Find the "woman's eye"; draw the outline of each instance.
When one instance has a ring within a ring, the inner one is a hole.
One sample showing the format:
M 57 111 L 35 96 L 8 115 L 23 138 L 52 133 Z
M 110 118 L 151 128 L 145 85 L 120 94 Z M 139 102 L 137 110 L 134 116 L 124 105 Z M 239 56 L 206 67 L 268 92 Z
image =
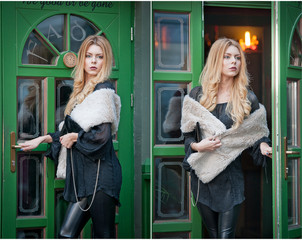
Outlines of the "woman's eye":
M 225 59 L 229 59 L 230 57 L 227 55 L 224 56 Z
M 98 56 L 99 59 L 103 59 L 103 56 Z
M 86 58 L 90 58 L 91 56 L 90 55 L 86 55 Z
M 241 57 L 239 56 L 234 58 L 237 60 L 241 60 Z

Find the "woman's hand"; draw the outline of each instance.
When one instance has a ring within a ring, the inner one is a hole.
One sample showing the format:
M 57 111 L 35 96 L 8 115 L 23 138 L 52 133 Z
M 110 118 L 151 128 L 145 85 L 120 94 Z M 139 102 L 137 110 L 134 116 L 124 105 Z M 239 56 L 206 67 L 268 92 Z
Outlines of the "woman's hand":
M 67 148 L 71 148 L 74 143 L 75 142 L 76 142 L 78 137 L 78 133 L 69 133 L 60 137 L 60 141 L 63 146 Z
M 38 147 L 41 143 L 45 142 L 47 143 L 51 143 L 52 141 L 52 139 L 50 135 L 44 135 L 46 136 L 41 136 L 31 140 L 27 141 L 23 143 L 18 144 L 20 147 L 21 145 L 21 150 L 24 151 L 29 151 Z
M 268 157 L 272 158 L 272 147 L 269 146 L 266 142 L 262 142 L 260 145 L 260 149 L 263 156 L 264 155 Z
M 206 138 L 197 143 L 192 143 L 191 146 L 192 149 L 199 152 L 208 151 L 213 151 L 218 148 L 222 145 L 220 139 L 218 138 L 213 137 L 210 137 Z

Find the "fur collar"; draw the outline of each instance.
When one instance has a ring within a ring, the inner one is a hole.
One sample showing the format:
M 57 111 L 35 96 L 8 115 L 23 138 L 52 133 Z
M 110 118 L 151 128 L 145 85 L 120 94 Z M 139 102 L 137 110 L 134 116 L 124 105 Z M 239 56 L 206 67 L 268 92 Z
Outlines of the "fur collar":
M 70 115 L 73 120 L 78 123 L 83 130 L 87 132 L 94 126 L 104 123 L 111 123 L 112 133 L 113 134 L 117 132 L 120 119 L 120 112 L 121 106 L 120 97 L 116 94 L 115 94 L 114 90 L 107 88 L 103 88 L 93 92 L 86 97 L 82 103 L 77 105 L 72 111 Z
M 120 112 L 121 106 L 120 97 L 111 89 L 107 88 L 103 88 L 93 92 L 86 97 L 82 103 L 77 105 L 73 110 L 70 115 L 73 120 L 78 123 L 83 130 L 87 132 L 94 126 L 104 123 L 111 123 L 112 134 L 115 134 L 117 131 L 120 118 Z M 61 149 L 59 155 L 58 160 L 57 173 L 56 171 L 57 178 L 66 178 L 66 167 L 67 149 L 61 145 Z M 65 121 L 62 121 L 59 126 L 59 130 L 61 131 Z
M 267 127 L 266 116 L 266 112 L 264 106 L 260 104 L 260 108 L 255 111 L 245 119 L 243 123 L 236 129 L 231 128 L 227 130 L 225 125 L 198 102 L 188 96 L 187 95 L 184 99 L 182 111 L 181 128 L 182 132 L 189 132 L 193 131 L 196 125 L 196 122 L 199 122 L 203 139 L 214 135 L 220 138 L 222 145 L 221 147 L 211 152 L 199 152 L 193 153 L 188 157 L 188 162 L 195 171 L 196 174 L 203 183 L 208 183 L 220 173 L 246 149 L 250 147 L 258 140 L 265 136 L 269 136 L 269 131 Z

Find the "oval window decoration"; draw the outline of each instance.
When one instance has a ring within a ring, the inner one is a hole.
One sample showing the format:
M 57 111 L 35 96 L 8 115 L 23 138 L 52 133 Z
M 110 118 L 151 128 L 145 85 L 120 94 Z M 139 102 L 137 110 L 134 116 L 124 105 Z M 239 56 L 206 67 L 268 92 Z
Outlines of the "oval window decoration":
M 292 38 L 291 46 L 290 51 L 290 64 L 293 66 L 302 67 L 302 17 L 301 17 L 298 22 L 295 28 Z
M 22 64 L 47 65 L 56 65 L 56 59 L 60 56 L 64 55 L 65 59 L 63 59 L 65 66 L 70 68 L 75 66 L 76 58 L 75 60 L 76 55 L 73 53 L 77 53 L 81 44 L 87 36 L 96 34 L 99 35 L 105 35 L 97 27 L 86 19 L 73 15 L 64 15 L 55 15 L 46 19 L 37 25 L 37 26 L 29 35 L 24 47 L 22 55 Z

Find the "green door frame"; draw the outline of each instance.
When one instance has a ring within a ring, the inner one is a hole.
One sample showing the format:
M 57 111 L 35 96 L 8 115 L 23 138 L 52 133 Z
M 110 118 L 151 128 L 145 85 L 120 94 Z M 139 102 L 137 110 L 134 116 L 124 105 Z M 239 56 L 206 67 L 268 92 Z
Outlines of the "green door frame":
M 155 190 L 154 162 L 156 157 L 169 157 L 178 156 L 183 157 L 185 153 L 183 145 L 155 145 L 155 118 L 154 114 L 155 110 L 155 83 L 162 81 L 173 83 L 184 83 L 191 84 L 192 88 L 198 85 L 199 74 L 200 74 L 203 63 L 202 50 L 203 41 L 202 36 L 203 23 L 202 14 L 202 7 L 201 2 L 173 2 L 173 5 L 169 2 L 152 2 L 152 12 L 157 11 L 175 13 L 190 13 L 190 33 L 189 37 L 191 70 L 187 72 L 178 72 L 172 71 L 168 72 L 162 71 L 155 71 L 154 68 L 154 26 L 153 13 L 151 18 L 152 26 L 152 48 L 151 73 L 152 77 L 151 82 L 151 119 L 151 131 L 150 135 L 152 136 L 151 145 L 151 178 L 152 194 L 151 205 L 153 210 L 151 214 L 152 216 L 152 233 L 166 233 L 189 232 L 192 239 L 193 238 L 201 238 L 201 219 L 196 207 L 190 206 L 191 210 L 191 219 L 182 221 L 176 220 L 154 222 Z
M 48 93 L 54 92 L 55 88 L 53 82 L 56 74 L 61 77 L 69 78 L 71 70 L 65 68 L 61 58 L 58 64 L 58 70 L 54 71 L 52 66 L 39 66 L 37 70 L 33 70 L 27 66 L 21 66 L 21 62 L 20 58 L 24 44 L 28 35 L 32 29 L 28 22 L 24 21 L 24 28 L 17 32 L 14 26 L 16 27 L 17 11 L 21 12 L 34 22 L 41 22 L 49 16 L 59 14 L 78 14 L 90 20 L 93 14 L 95 19 L 99 19 L 96 14 L 105 10 L 95 9 L 93 13 L 87 11 L 83 11 L 83 6 L 71 6 L 68 8 L 63 8 L 59 6 L 44 6 L 42 11 L 38 5 L 30 7 L 35 14 L 29 14 L 30 12 L 26 7 L 22 6 L 22 2 L 6 2 L 0 4 L 1 29 L 0 36 L 4 36 L 4 32 L 6 38 L 0 38 L 1 44 L 0 54 L 2 62 L 0 69 L 1 76 L 0 81 L 0 88 L 1 94 L 0 103 L 1 121 L 0 119 L 1 128 L 0 132 L 2 137 L 0 141 L 3 152 L 0 157 L 1 161 L 1 175 L 2 183 L 0 187 L 1 193 L 0 207 L 2 213 L 0 221 L 1 225 L 1 236 L 4 238 L 15 238 L 16 234 L 16 229 L 20 227 L 25 228 L 33 226 L 42 227 L 46 227 L 45 234 L 45 238 L 53 238 L 54 228 L 54 219 L 53 214 L 48 214 L 54 211 L 54 193 L 46 194 L 45 202 L 45 216 L 37 219 L 16 219 L 14 215 L 14 220 L 8 221 L 4 213 L 8 209 L 15 209 L 16 205 L 16 197 L 9 198 L 11 190 L 9 186 L 16 186 L 16 173 L 12 174 L 9 169 L 9 153 L 10 149 L 9 138 L 9 132 L 16 129 L 16 122 L 15 117 L 16 113 L 11 111 L 11 106 L 16 106 L 16 100 L 12 100 L 8 105 L 7 100 L 16 99 L 16 82 L 16 76 L 49 76 L 48 86 Z M 133 91 L 133 44 L 130 33 L 134 18 L 133 12 L 134 8 L 133 3 L 129 2 L 124 3 L 114 2 L 115 7 L 108 7 L 107 12 L 117 14 L 114 24 L 109 32 L 109 26 L 105 31 L 110 39 L 115 30 L 117 37 L 112 47 L 116 58 L 116 66 L 113 70 L 111 77 L 117 80 L 117 93 L 120 95 L 122 103 L 121 118 L 118 135 L 118 141 L 113 144 L 118 153 L 121 164 L 124 178 L 120 198 L 122 205 L 117 215 L 118 231 L 118 238 L 132 238 L 134 235 L 134 209 L 133 200 L 134 196 L 133 151 L 133 141 L 132 137 L 133 125 L 133 110 L 131 104 L 130 97 Z M 54 180 L 54 165 L 52 161 L 46 161 L 47 169 L 47 176 L 45 185 L 47 189 L 64 188 L 64 181 L 60 180 Z M 48 128 L 47 132 L 54 132 L 54 111 L 47 115 Z M 49 112 L 55 109 L 55 100 L 53 95 L 48 94 L 48 108 Z M 47 150 L 47 145 L 43 144 L 36 150 L 43 151 Z M 88 232 L 85 230 L 82 237 L 89 237 Z M 7 90 L 4 92 L 4 79 L 6 79 L 5 85 Z M 7 79 L 12 79 L 12 81 L 7 81 Z M 10 120 L 5 116 L 10 116 Z M 21 34 L 22 31 L 27 34 Z
M 302 232 L 301 221 L 296 228 L 289 229 L 288 220 L 288 200 L 290 196 L 288 194 L 288 180 L 285 179 L 285 144 L 283 139 L 288 135 L 287 130 L 287 78 L 300 79 L 300 110 L 298 110 L 300 120 L 302 116 L 301 99 L 302 92 L 301 87 L 302 71 L 302 67 L 295 67 L 290 65 L 290 49 L 294 28 L 302 15 L 301 10 L 301 3 L 297 2 L 272 2 L 272 80 L 272 102 L 274 106 L 272 107 L 273 113 L 273 160 L 273 169 L 276 169 L 273 172 L 273 234 L 274 238 L 301 238 Z M 289 149 L 299 153 L 288 156 L 297 158 L 301 160 L 301 146 Z M 299 200 L 300 206 L 297 207 L 301 210 L 298 214 L 300 219 L 302 213 L 301 206 L 301 190 L 300 191 Z M 297 173 L 301 173 L 301 162 L 299 168 Z M 301 175 L 299 185 L 301 187 L 302 182 Z M 301 140 L 302 131 L 300 128 L 300 138 Z

